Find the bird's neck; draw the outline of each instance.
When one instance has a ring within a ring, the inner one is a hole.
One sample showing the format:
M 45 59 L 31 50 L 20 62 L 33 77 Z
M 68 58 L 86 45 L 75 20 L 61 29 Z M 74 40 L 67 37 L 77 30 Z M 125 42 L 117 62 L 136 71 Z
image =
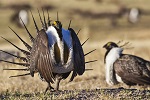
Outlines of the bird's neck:
M 106 57 L 110 51 L 111 50 L 107 50 L 104 57 L 104 63 L 106 63 Z
M 121 55 L 123 50 L 122 48 L 112 48 L 112 49 L 107 51 L 105 54 L 106 68 L 105 66 L 106 74 L 106 81 L 109 85 L 113 85 L 118 83 L 118 81 L 117 81 L 114 69 L 114 64 L 118 58 L 120 58 Z
M 61 41 L 63 37 L 62 32 L 62 28 L 60 29 L 56 29 L 59 37 L 60 39 Z

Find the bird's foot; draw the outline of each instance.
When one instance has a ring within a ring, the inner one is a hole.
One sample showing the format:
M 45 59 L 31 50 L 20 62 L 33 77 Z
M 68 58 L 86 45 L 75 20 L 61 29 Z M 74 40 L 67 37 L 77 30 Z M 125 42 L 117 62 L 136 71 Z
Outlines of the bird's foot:
M 55 91 L 53 87 L 52 86 L 48 86 L 45 91 L 44 94 L 44 96 L 49 89 L 51 91 L 49 92 L 54 92 Z

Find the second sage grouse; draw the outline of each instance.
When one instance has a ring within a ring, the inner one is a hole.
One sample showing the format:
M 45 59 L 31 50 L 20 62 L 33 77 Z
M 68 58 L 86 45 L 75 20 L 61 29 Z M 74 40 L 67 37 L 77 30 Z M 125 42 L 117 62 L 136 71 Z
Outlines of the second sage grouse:
M 39 73 L 41 79 L 47 82 L 48 86 L 45 91 L 45 94 L 48 89 L 52 90 L 54 89 L 51 85 L 51 83 L 56 83 L 56 87 L 55 90 L 58 90 L 60 81 L 67 78 L 71 72 L 73 72 L 71 77 L 70 80 L 71 81 L 78 75 L 82 75 L 85 71 L 85 64 L 90 62 L 94 62 L 96 60 L 92 61 L 85 62 L 85 56 L 89 54 L 94 51 L 95 51 L 95 49 L 85 54 L 84 54 L 82 46 L 88 39 L 82 44 L 81 45 L 80 41 L 75 32 L 72 28 L 70 28 L 71 21 L 70 21 L 68 29 L 63 28 L 61 23 L 58 18 L 58 13 L 57 16 L 57 21 L 52 22 L 51 24 L 50 18 L 48 12 L 48 20 L 46 23 L 44 11 L 43 12 L 43 21 L 40 14 L 38 10 L 40 20 L 42 25 L 42 29 L 39 29 L 33 16 L 32 11 L 31 13 L 35 27 L 37 32 L 37 36 L 34 38 L 30 33 L 25 25 L 23 21 L 22 21 L 32 43 L 32 47 L 20 37 L 15 31 L 10 28 L 28 49 L 28 51 L 22 49 L 14 44 L 8 40 L 2 37 L 4 39 L 15 47 L 26 55 L 26 57 L 17 56 L 9 53 L 11 55 L 20 59 L 27 63 L 20 63 L 7 61 L 1 60 L 2 61 L 9 63 L 25 66 L 27 68 L 23 69 L 4 69 L 7 70 L 25 70 L 29 71 L 29 73 L 21 75 L 11 76 L 12 77 L 16 77 L 20 76 L 31 75 L 33 78 L 35 73 Z M 1 50 L 2 51 L 6 53 L 8 52 Z
M 108 51 L 106 51 L 104 59 L 106 64 L 106 82 L 110 85 L 114 85 L 118 83 L 118 82 L 122 82 L 130 86 L 135 85 L 150 85 L 150 62 L 145 60 L 142 58 L 135 56 L 136 55 L 125 54 L 121 53 L 123 52 L 123 48 L 118 46 L 116 43 L 112 42 L 109 42 L 103 46 Z
M 24 26 L 22 22 L 21 19 L 22 19 L 25 25 L 27 26 L 29 24 L 29 14 L 28 14 L 28 10 L 25 9 L 17 10 L 17 11 L 15 11 L 15 13 L 11 16 L 11 21 L 13 24 L 16 24 L 19 28 L 23 28 Z M 20 18 L 21 18 L 21 19 Z

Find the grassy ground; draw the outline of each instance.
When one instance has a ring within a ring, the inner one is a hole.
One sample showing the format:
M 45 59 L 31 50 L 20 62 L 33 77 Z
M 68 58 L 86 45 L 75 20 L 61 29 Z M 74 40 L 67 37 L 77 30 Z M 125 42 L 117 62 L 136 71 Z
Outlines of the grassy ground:
M 56 20 L 56 11 L 59 11 L 59 17 L 62 22 L 64 27 L 67 28 L 70 19 L 73 19 L 71 26 L 77 31 L 81 28 L 82 29 L 79 34 L 79 37 L 82 43 L 90 36 L 90 40 L 83 46 L 85 53 L 93 49 L 98 49 L 90 55 L 86 56 L 86 61 L 93 60 L 97 59 L 98 61 L 94 63 L 87 64 L 86 67 L 94 69 L 91 71 L 87 71 L 81 76 L 76 77 L 73 82 L 68 83 L 69 78 L 60 82 L 60 90 L 65 90 L 58 93 L 60 94 L 54 93 L 49 93 L 44 97 L 43 92 L 47 85 L 46 83 L 41 81 L 37 75 L 33 78 L 29 76 L 16 78 L 9 78 L 9 76 L 23 73 L 25 72 L 7 71 L 3 71 L 3 67 L 4 68 L 20 67 L 19 66 L 7 65 L 1 62 L 0 69 L 0 98 L 13 99 L 26 99 L 31 98 L 35 99 L 48 98 L 61 99 L 66 98 L 64 99 L 71 98 L 80 98 L 85 92 L 90 95 L 96 98 L 96 97 L 100 96 L 106 99 L 113 97 L 115 99 L 116 95 L 111 94 L 107 92 L 100 93 L 105 88 L 109 89 L 114 88 L 122 87 L 129 88 L 125 85 L 121 84 L 114 86 L 108 86 L 105 81 L 105 69 L 103 60 L 105 51 L 102 46 L 109 41 L 117 42 L 121 40 L 128 41 L 131 43 L 134 48 L 130 49 L 124 51 L 125 53 L 134 54 L 144 58 L 150 61 L 150 45 L 149 47 L 150 39 L 150 17 L 145 15 L 141 17 L 140 22 L 136 24 L 132 24 L 128 23 L 126 16 L 123 17 L 117 20 L 118 23 L 117 26 L 112 26 L 110 20 L 106 18 L 102 19 L 94 19 L 80 16 L 80 15 L 73 12 L 74 9 L 78 9 L 84 11 L 91 11 L 96 13 L 103 12 L 117 12 L 121 5 L 128 7 L 139 7 L 145 10 L 150 10 L 149 6 L 150 2 L 146 0 L 140 0 L 132 1 L 128 0 L 124 1 L 118 0 L 99 0 L 102 2 L 96 2 L 96 0 L 71 0 L 73 1 L 65 0 L 63 2 L 59 0 L 45 0 L 45 2 L 41 2 L 40 0 L 34 1 L 36 0 L 19 0 L 21 1 L 13 0 L 1 0 L 0 5 L 2 8 L 11 4 L 16 4 L 28 3 L 33 6 L 32 11 L 35 17 L 39 27 L 41 27 L 36 8 L 40 8 L 42 4 L 43 5 L 48 4 L 52 5 L 56 8 L 50 11 L 50 15 L 52 20 Z M 11 27 L 22 37 L 27 41 L 29 41 L 26 33 L 24 29 L 19 29 L 17 26 L 10 22 L 10 18 L 14 11 L 13 9 L 0 9 L 0 36 L 5 37 L 19 46 L 25 48 L 7 26 Z M 141 96 L 136 98 L 140 98 L 144 97 L 143 93 L 147 93 L 145 98 L 149 97 L 149 87 L 145 88 L 148 92 L 143 92 L 143 87 L 135 86 L 128 91 L 127 89 L 127 94 L 130 94 L 123 98 L 126 98 L 127 96 L 131 96 L 133 89 L 138 89 L 133 92 L 138 93 L 137 91 L 141 90 Z M 17 50 L 12 46 L 7 43 L 4 40 L 0 39 L 0 49 L 7 50 Z M 27 27 L 34 37 L 36 34 L 32 20 L 30 15 L 30 22 Z M 120 95 L 125 95 L 124 90 L 119 90 L 117 97 L 118 99 Z M 70 91 L 70 94 L 67 93 Z M 91 93 L 89 92 L 91 89 Z
M 98 89 L 76 90 L 66 90 L 54 92 L 48 93 L 45 96 L 44 94 L 40 92 L 29 93 L 25 92 L 27 93 L 18 92 L 18 91 L 12 93 L 12 92 L 7 91 L 4 93 L 3 93 L 0 95 L 1 99 L 11 99 L 15 100 L 31 99 L 37 100 L 41 99 L 52 100 L 59 100 L 57 99 L 66 100 L 84 100 L 115 100 L 125 100 L 129 99 L 138 100 L 146 100 L 150 98 L 150 91 L 148 90 L 143 90 L 143 91 L 135 89 L 126 89 L 116 88 L 114 89 Z

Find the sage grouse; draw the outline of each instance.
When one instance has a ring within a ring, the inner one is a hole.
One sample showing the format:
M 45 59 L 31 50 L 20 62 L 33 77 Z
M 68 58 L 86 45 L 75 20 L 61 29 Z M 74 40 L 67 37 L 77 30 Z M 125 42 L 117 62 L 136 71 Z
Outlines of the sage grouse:
M 68 27 L 68 29 L 64 29 L 62 26 L 61 22 L 59 21 L 58 14 L 57 15 L 57 20 L 52 23 L 51 22 L 48 11 L 47 13 L 48 17 L 48 21 L 46 23 L 46 18 L 43 10 L 43 21 L 40 14 L 38 10 L 40 20 L 42 25 L 42 29 L 39 29 L 33 16 L 32 11 L 31 13 L 34 24 L 37 32 L 37 36 L 34 38 L 30 33 L 25 25 L 23 21 L 22 21 L 32 43 L 32 47 L 20 37 L 14 30 L 10 28 L 22 42 L 27 48 L 29 50 L 24 50 L 14 44 L 8 40 L 2 37 L 4 39 L 15 47 L 20 51 L 24 53 L 26 57 L 17 56 L 9 53 L 5 51 L 1 50 L 2 51 L 20 59 L 26 63 L 9 62 L 11 61 L 0 60 L 5 62 L 19 65 L 27 67 L 24 69 L 4 69 L 7 70 L 25 70 L 30 72 L 22 75 L 10 76 L 12 77 L 16 77 L 20 76 L 31 75 L 33 78 L 35 73 L 39 73 L 41 79 L 47 82 L 48 83 L 48 87 L 46 88 L 45 93 L 46 93 L 48 89 L 53 90 L 58 90 L 60 81 L 67 78 L 71 72 L 73 72 L 70 81 L 74 81 L 72 80 L 78 75 L 82 75 L 85 71 L 85 64 L 87 63 L 96 61 L 97 60 L 89 61 L 85 62 L 85 56 L 89 54 L 94 51 L 95 51 L 95 49 L 85 54 L 84 53 L 82 47 L 84 44 L 88 39 L 82 44 L 81 45 L 80 41 L 75 32 L 71 27 L 70 29 L 71 20 Z M 56 84 L 56 88 L 54 89 L 50 84 L 55 82 Z
M 106 82 L 110 85 L 114 85 L 120 82 L 122 82 L 130 86 L 135 85 L 150 85 L 150 62 L 143 59 L 134 55 L 127 54 L 123 54 L 123 48 L 119 47 L 116 43 L 112 42 L 109 42 L 103 46 L 107 51 L 106 51 L 104 59 L 106 64 Z

